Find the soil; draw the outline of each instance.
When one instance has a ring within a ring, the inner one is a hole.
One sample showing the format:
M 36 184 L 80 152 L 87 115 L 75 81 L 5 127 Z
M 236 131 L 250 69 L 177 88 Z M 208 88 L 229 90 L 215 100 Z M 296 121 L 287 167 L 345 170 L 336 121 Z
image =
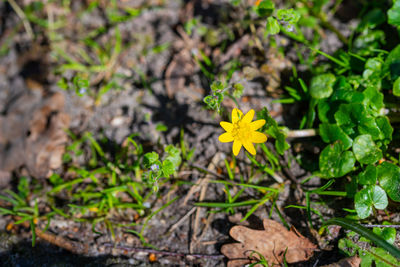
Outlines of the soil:
M 139 16 L 117 24 L 125 49 L 115 62 L 116 83 L 122 85 L 123 89 L 110 90 L 97 100 L 91 95 L 78 96 L 74 90 L 62 90 L 57 83 L 61 77 L 55 71 L 56 66 L 46 32 L 34 24 L 35 39 L 30 39 L 20 19 L 6 0 L 0 3 L 0 48 L 7 47 L 0 57 L 0 190 L 15 189 L 19 177 L 26 176 L 31 180 L 38 179 L 43 185 L 51 172 L 66 176 L 68 171 L 61 167 L 53 169 L 59 163 L 51 161 L 60 156 L 71 140 L 58 129 L 66 129 L 79 136 L 90 131 L 96 140 L 107 139 L 109 146 L 103 148 L 112 156 L 114 145 L 122 145 L 128 135 L 138 133 L 137 141 L 143 144 L 146 151 L 160 151 L 164 145 L 179 143 L 180 131 L 184 130 L 184 140 L 189 148 L 195 148 L 193 159 L 180 170 L 177 176 L 187 183 L 177 188 L 160 192 L 158 199 L 151 199 L 149 205 L 155 210 L 176 197 L 176 201 L 150 219 L 143 235 L 147 243 L 164 252 L 156 255 L 157 259 L 153 263 L 149 258 L 150 251 L 146 250 L 137 236 L 115 228 L 114 238 L 104 225 L 98 224 L 92 231 L 92 225 L 69 220 L 57 215 L 51 220 L 47 232 L 82 246 L 73 253 L 39 238 L 35 246 L 31 246 L 31 231 L 19 225 L 10 231 L 7 227 L 13 218 L 6 216 L 0 218 L 0 265 L 9 266 L 225 266 L 226 260 L 220 252 L 220 246 L 233 240 L 229 237 L 229 229 L 243 218 L 248 209 L 239 209 L 236 215 L 213 213 L 202 207 L 193 212 L 194 204 L 200 200 L 200 191 L 191 191 L 192 185 L 216 176 L 205 173 L 195 166 L 221 173 L 225 168 L 224 159 L 231 160 L 231 146 L 218 142 L 218 137 L 222 132 L 218 122 L 228 118 L 226 111 L 220 116 L 206 108 L 202 98 L 209 94 L 211 80 L 207 78 L 193 59 L 192 55 L 202 49 L 218 67 L 233 59 L 240 61 L 242 65 L 258 68 L 265 63 L 273 71 L 249 80 L 241 69 L 233 74 L 232 81 L 241 81 L 245 89 L 240 108 L 244 110 L 267 108 L 279 124 L 294 128 L 298 127 L 303 106 L 278 104 L 272 101 L 282 92 L 281 85 L 288 84 L 293 63 L 301 70 L 292 41 L 283 37 L 276 38 L 285 50 L 286 58 L 281 57 L 262 37 L 262 32 L 235 32 L 231 40 L 222 34 L 216 38 L 225 38 L 227 47 L 223 50 L 205 42 L 197 31 L 190 36 L 183 31 L 185 22 L 197 17 L 205 27 L 215 29 L 223 22 L 233 28 L 235 21 L 243 15 L 225 1 L 131 1 L 117 1 L 121 5 L 137 8 L 146 7 Z M 284 179 L 285 189 L 279 196 L 276 206 L 281 207 L 284 219 L 313 241 L 318 242 L 310 231 L 305 214 L 299 209 L 282 209 L 289 204 L 305 204 L 296 184 L 311 174 L 312 166 L 317 158 L 319 141 L 314 138 L 300 140 L 290 140 L 291 148 L 280 160 L 291 163 L 291 168 L 278 173 Z M 103 25 L 108 29 L 95 40 L 103 44 L 115 37 L 115 27 L 106 18 L 102 7 L 78 17 L 69 14 L 70 26 L 62 33 L 67 40 L 65 50 L 74 49 L 67 42 L 74 43 L 95 28 Z M 323 265 L 341 258 L 336 249 L 318 251 L 311 260 L 301 266 Z M 263 219 L 268 218 L 272 203 L 268 203 L 243 223 L 254 228 L 261 228 Z M 210 183 L 204 189 L 206 193 L 203 202 L 224 201 L 223 185 Z M 330 54 L 342 45 L 336 35 L 327 30 L 320 49 Z M 344 35 L 349 35 L 348 26 L 355 19 L 342 13 L 337 17 L 329 18 Z M 306 170 L 298 165 L 295 158 L 301 150 L 309 156 L 310 168 Z M 241 153 L 237 160 L 240 169 L 248 176 L 250 161 Z M 134 220 L 135 213 L 116 213 L 113 220 L 123 223 Z M 277 185 L 273 178 L 257 173 L 256 180 L 265 179 L 265 185 Z M 71 13 L 92 1 L 74 1 Z M 168 43 L 168 47 L 157 54 L 150 49 Z M 326 217 L 333 216 L 334 209 L 325 208 L 320 211 Z M 223 102 L 225 110 L 231 110 L 235 104 L 229 100 Z M 325 181 L 313 180 L 307 184 L 310 188 L 318 186 Z M 161 132 L 155 129 L 160 122 L 167 127 L 167 131 Z M 251 44 L 255 37 L 262 41 L 260 47 Z M 45 229 L 47 221 L 40 221 L 37 227 Z M 73 77 L 74 72 L 66 71 L 64 75 Z M 32 1 L 16 1 L 22 6 Z M 85 164 L 87 157 L 79 158 L 81 164 Z M 100 89 L 99 82 L 93 85 L 96 91 Z M 320 219 L 316 216 L 312 219 L 317 223 Z M 275 213 L 273 219 L 281 221 Z M 42 201 L 40 197 L 30 202 Z

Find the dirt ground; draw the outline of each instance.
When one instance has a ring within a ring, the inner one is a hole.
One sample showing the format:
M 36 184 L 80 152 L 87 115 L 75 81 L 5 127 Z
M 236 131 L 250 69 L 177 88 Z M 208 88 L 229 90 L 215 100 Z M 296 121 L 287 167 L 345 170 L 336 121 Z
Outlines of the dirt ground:
M 219 68 L 232 59 L 240 61 L 243 66 L 258 67 L 263 64 L 270 65 L 271 73 L 249 80 L 241 70 L 234 72 L 232 81 L 241 81 L 245 88 L 241 106 L 242 110 L 267 108 L 278 123 L 293 128 L 298 127 L 299 113 L 304 108 L 300 105 L 283 105 L 272 101 L 280 94 L 280 86 L 288 82 L 292 64 L 298 64 L 296 50 L 289 39 L 278 37 L 285 50 L 285 59 L 266 42 L 262 42 L 258 48 L 250 41 L 256 36 L 263 40 L 261 32 L 234 32 L 234 37 L 230 39 L 223 33 L 215 38 L 227 40 L 225 50 L 207 43 L 195 32 L 191 37 L 184 32 L 184 23 L 199 16 L 205 27 L 216 29 L 223 23 L 234 28 L 235 19 L 243 15 L 234 11 L 228 1 L 151 1 L 127 0 L 120 3 L 135 8 L 148 6 L 135 18 L 112 25 L 106 19 L 102 9 L 77 17 L 72 14 L 67 17 L 71 26 L 64 29 L 65 51 L 74 52 L 74 42 L 101 25 L 106 25 L 107 31 L 97 36 L 96 41 L 104 44 L 115 38 L 115 26 L 119 29 L 124 44 L 129 43 L 116 60 L 113 68 L 116 82 L 124 88 L 107 91 L 98 101 L 90 95 L 78 96 L 75 91 L 62 90 L 58 83 L 60 76 L 53 71 L 59 62 L 55 62 L 47 35 L 37 26 L 32 26 L 37 35 L 35 39 L 30 39 L 17 15 L 6 1 L 0 1 L 0 47 L 6 47 L 0 58 L 0 190 L 15 189 L 18 182 L 18 177 L 25 176 L 42 181 L 52 173 L 68 175 L 64 167 L 52 168 L 60 165 L 57 160 L 71 141 L 63 129 L 67 128 L 77 136 L 90 131 L 95 139 L 107 139 L 110 145 L 105 152 L 112 154 L 114 144 L 121 145 L 129 134 L 138 133 L 137 141 L 144 145 L 145 151 L 160 151 L 165 144 L 179 144 L 181 130 L 184 130 L 184 140 L 189 148 L 195 148 L 193 158 L 178 174 L 178 178 L 185 182 L 179 187 L 160 193 L 161 197 L 150 199 L 149 204 L 155 210 L 176 197 L 176 201 L 150 219 L 143 235 L 148 243 L 165 253 L 156 254 L 157 259 L 153 264 L 149 258 L 151 251 L 144 249 L 141 241 L 137 236 L 115 227 L 114 239 L 104 224 L 98 224 L 93 232 L 92 225 L 70 220 L 56 214 L 46 230 L 54 236 L 63 238 L 75 246 L 71 252 L 38 238 L 36 246 L 32 248 L 30 229 L 19 226 L 10 231 L 7 227 L 12 220 L 11 216 L 0 217 L 0 265 L 7 266 L 225 266 L 226 258 L 219 252 L 222 245 L 233 240 L 229 236 L 229 229 L 240 221 L 249 209 L 241 208 L 234 216 L 224 213 L 211 213 L 205 208 L 195 208 L 194 203 L 200 199 L 207 202 L 224 201 L 223 185 L 217 184 L 200 184 L 207 179 L 223 176 L 224 158 L 231 160 L 231 146 L 218 142 L 218 137 L 222 132 L 218 122 L 226 119 L 205 108 L 203 98 L 209 93 L 210 82 L 193 59 L 192 55 L 202 49 Z M 311 172 L 300 167 L 294 159 L 299 150 L 307 152 L 311 170 L 318 157 L 319 141 L 309 138 L 289 140 L 291 148 L 280 160 L 291 163 L 291 169 L 285 169 L 279 175 L 284 178 L 285 190 L 279 196 L 276 206 L 283 207 L 292 204 L 303 204 L 295 183 L 309 176 Z M 287 222 L 295 226 L 301 233 L 317 243 L 306 223 L 306 215 L 300 209 L 283 209 L 282 213 Z M 333 262 L 341 257 L 337 249 L 318 251 L 311 260 L 298 266 L 317 266 Z M 268 202 L 246 221 L 246 225 L 259 229 L 263 219 L 267 218 L 272 205 Z M 342 46 L 336 35 L 327 31 L 320 48 L 328 54 Z M 355 22 L 342 13 L 331 20 L 345 36 L 349 34 L 348 25 Z M 136 213 L 127 211 L 123 214 L 116 212 L 113 221 L 121 223 L 133 221 Z M 242 153 L 238 158 L 239 168 L 246 173 L 248 160 Z M 265 179 L 265 185 L 274 185 L 274 180 L 262 173 L 255 179 Z M 91 1 L 74 1 L 73 8 L 79 10 Z M 320 210 L 324 216 L 333 216 L 334 209 L 324 208 Z M 150 49 L 166 43 L 168 47 L 157 53 Z M 224 107 L 229 110 L 234 107 L 233 101 L 224 101 Z M 324 182 L 314 180 L 305 186 L 312 188 Z M 156 129 L 160 122 L 168 128 L 162 133 Z M 47 221 L 39 221 L 38 228 L 45 229 Z M 66 70 L 63 76 L 72 77 L 75 72 Z M 83 164 L 88 160 L 83 156 L 77 161 Z M 210 169 L 212 173 L 205 173 L 199 168 Z M 39 196 L 30 203 L 43 200 Z M 266 144 L 270 149 L 274 149 L 272 144 Z M 28 1 L 16 1 L 22 5 Z M 195 183 L 203 185 L 196 189 Z M 278 215 L 272 215 L 279 222 Z

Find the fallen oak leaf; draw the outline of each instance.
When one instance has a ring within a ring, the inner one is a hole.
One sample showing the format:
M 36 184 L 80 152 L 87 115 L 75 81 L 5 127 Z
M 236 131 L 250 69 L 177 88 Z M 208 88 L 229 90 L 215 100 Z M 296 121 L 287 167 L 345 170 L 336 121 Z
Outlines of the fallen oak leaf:
M 243 266 L 243 265 L 255 262 L 260 259 L 256 257 L 257 253 L 251 253 L 255 251 L 261 254 L 269 264 L 282 264 L 285 258 L 287 263 L 293 263 L 307 260 L 312 256 L 317 246 L 303 236 L 293 227 L 288 231 L 284 226 L 273 220 L 265 219 L 263 222 L 264 230 L 256 230 L 248 228 L 244 226 L 235 226 L 230 229 L 230 236 L 241 243 L 226 244 L 222 246 L 221 251 L 225 256 L 229 258 L 228 267 Z M 250 255 L 255 256 L 250 259 Z

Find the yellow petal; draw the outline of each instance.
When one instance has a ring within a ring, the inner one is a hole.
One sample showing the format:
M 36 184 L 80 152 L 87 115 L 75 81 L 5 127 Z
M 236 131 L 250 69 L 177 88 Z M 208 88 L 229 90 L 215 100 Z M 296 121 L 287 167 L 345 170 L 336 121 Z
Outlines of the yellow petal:
M 234 123 L 238 122 L 241 117 L 243 117 L 243 115 L 242 111 L 238 110 L 240 109 L 234 108 L 232 111 L 232 123 Z
M 243 121 L 247 123 L 249 123 L 253 120 L 255 112 L 252 108 L 251 110 L 248 111 L 243 118 Z
M 249 141 L 247 141 L 243 143 L 243 145 L 248 152 L 253 155 L 257 154 L 256 153 L 256 151 L 253 144 Z
M 233 124 L 228 122 L 222 121 L 221 120 L 220 125 L 225 131 L 230 132 L 231 132 L 233 128 Z
M 233 152 L 236 157 L 239 153 L 242 146 L 242 144 L 239 140 L 235 139 L 237 140 L 234 140 L 233 145 Z
M 227 132 L 222 134 L 219 136 L 219 141 L 224 143 L 227 142 L 232 142 L 234 139 L 231 133 Z
M 252 136 L 251 141 L 253 143 L 262 143 L 266 142 L 267 138 L 266 135 L 260 132 L 254 131 L 256 132 L 252 132 Z
M 264 119 L 260 119 L 262 120 L 257 120 L 253 122 L 250 123 L 250 126 L 252 130 L 257 130 L 263 126 L 266 122 Z

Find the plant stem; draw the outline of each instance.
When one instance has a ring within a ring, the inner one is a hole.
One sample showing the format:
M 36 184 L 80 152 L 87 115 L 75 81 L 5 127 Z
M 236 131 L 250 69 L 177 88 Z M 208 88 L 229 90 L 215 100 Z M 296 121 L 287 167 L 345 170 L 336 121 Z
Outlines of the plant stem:
M 287 135 L 288 138 L 298 138 L 311 137 L 315 136 L 319 134 L 317 129 L 303 129 L 301 130 L 290 130 Z
M 9 3 L 20 19 L 21 19 L 25 29 L 28 35 L 31 40 L 34 39 L 34 36 L 32 28 L 24 12 L 23 11 L 14 0 L 8 0 Z

